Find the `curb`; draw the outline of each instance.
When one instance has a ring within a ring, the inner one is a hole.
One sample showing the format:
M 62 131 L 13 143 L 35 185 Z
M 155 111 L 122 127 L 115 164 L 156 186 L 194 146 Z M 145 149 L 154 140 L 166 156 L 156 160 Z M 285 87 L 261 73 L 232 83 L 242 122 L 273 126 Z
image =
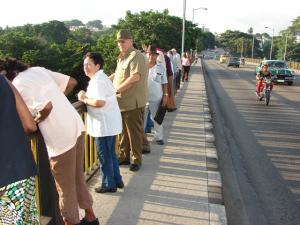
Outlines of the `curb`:
M 206 162 L 207 172 L 207 176 L 208 184 L 207 182 L 208 192 L 208 199 L 210 219 L 210 225 L 227 225 L 226 209 L 224 203 L 222 187 L 222 181 L 221 174 L 219 170 L 218 161 L 218 156 L 215 144 L 214 126 L 212 120 L 211 110 L 209 105 L 208 98 L 206 91 L 206 83 L 203 88 L 203 98 L 202 100 L 203 104 L 204 122 L 205 144 Z M 203 73 L 201 61 L 200 60 L 201 71 L 203 75 L 203 79 L 205 80 L 205 77 Z

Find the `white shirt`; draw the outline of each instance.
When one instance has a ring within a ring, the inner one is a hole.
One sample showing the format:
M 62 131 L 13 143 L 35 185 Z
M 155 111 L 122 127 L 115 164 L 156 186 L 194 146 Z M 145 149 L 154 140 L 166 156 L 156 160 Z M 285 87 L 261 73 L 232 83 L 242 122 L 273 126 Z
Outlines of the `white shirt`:
M 177 52 L 174 56 L 173 54 L 173 58 L 175 62 L 176 68 L 177 70 L 181 70 L 182 69 L 181 58 L 179 54 Z
M 60 73 L 54 72 L 41 67 L 32 67 L 20 73 L 13 81 L 13 83 L 20 93 L 33 116 L 39 111 L 43 109 L 50 100 L 52 102 L 53 108 L 48 117 L 38 124 L 46 145 L 49 157 L 57 156 L 71 149 L 76 143 L 78 138 L 84 130 L 84 125 L 80 116 L 72 105 L 63 93 L 69 81 L 69 77 Z
M 116 98 L 115 89 L 112 83 L 102 69 L 95 74 L 89 82 L 87 89 L 86 96 L 93 99 L 106 101 L 104 107 L 97 107 L 87 106 L 87 131 L 91 136 L 96 137 L 112 136 L 121 133 L 122 129 L 122 121 L 121 114 L 118 103 Z
M 157 101 L 161 100 L 163 95 L 162 84 L 164 84 L 168 83 L 168 82 L 164 67 L 161 63 L 157 63 L 156 65 L 151 68 L 149 68 L 148 83 L 148 98 L 149 102 L 153 101 Z

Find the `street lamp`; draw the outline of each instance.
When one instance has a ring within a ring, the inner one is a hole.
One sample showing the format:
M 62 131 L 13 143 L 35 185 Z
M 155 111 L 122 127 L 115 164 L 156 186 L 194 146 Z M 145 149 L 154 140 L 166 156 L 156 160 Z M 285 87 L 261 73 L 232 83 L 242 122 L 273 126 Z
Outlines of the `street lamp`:
M 200 7 L 198 8 L 194 8 L 193 10 L 192 19 L 192 23 L 194 23 L 194 13 L 195 11 L 200 9 L 207 10 L 209 9 L 205 7 Z
M 270 56 L 270 61 L 272 58 L 272 52 L 273 44 L 274 32 L 274 28 L 268 27 L 264 27 L 267 29 L 273 30 L 272 31 L 272 38 L 271 43 Z

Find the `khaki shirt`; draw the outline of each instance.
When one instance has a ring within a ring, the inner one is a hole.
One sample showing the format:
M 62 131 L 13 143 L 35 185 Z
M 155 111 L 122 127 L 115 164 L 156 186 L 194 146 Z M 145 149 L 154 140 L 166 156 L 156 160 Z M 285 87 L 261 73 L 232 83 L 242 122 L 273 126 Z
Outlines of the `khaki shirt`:
M 141 52 L 133 48 L 130 48 L 127 53 L 123 56 L 119 56 L 117 63 L 117 67 L 115 71 L 114 84 L 116 90 L 126 79 L 135 74 L 138 73 L 140 74 L 140 80 L 135 83 L 128 89 L 124 91 L 117 95 L 117 98 L 119 105 L 121 111 L 128 111 L 143 107 L 145 107 L 148 100 L 147 91 L 148 64 L 145 58 Z

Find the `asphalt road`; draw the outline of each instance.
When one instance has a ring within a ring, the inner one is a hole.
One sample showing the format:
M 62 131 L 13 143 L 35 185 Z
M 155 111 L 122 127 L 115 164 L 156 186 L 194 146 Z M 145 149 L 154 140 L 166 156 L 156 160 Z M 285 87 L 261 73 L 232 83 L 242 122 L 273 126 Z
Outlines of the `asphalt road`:
M 239 68 L 229 68 L 215 60 L 204 60 L 204 67 L 210 104 L 212 109 L 218 153 L 223 182 L 224 197 L 229 225 L 300 225 L 300 76 L 297 77 L 293 86 L 281 85 L 275 85 L 269 106 L 265 106 L 263 102 L 259 102 L 254 94 L 255 86 L 254 66 L 246 65 Z

